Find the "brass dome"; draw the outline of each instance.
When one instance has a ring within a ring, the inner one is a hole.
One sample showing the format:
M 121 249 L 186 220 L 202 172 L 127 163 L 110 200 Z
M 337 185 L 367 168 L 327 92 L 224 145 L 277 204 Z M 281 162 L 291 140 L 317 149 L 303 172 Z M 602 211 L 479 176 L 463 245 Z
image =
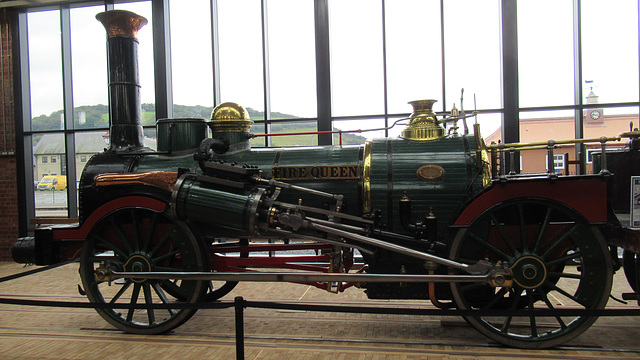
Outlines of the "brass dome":
M 214 133 L 217 132 L 244 132 L 248 131 L 253 123 L 250 119 L 248 112 L 239 104 L 231 102 L 225 102 L 215 107 L 212 112 L 211 117 L 211 121 L 208 123 Z
M 438 100 L 427 99 L 429 100 L 418 100 L 409 102 L 413 108 L 413 112 L 410 116 L 410 120 L 408 125 L 403 131 L 401 137 L 410 140 L 433 140 L 441 138 L 445 136 L 445 130 L 439 123 L 435 114 L 432 110 L 432 106 Z
M 213 109 L 211 116 L 211 120 L 250 120 L 248 112 L 240 105 L 236 103 L 232 102 L 227 102 L 220 104 Z

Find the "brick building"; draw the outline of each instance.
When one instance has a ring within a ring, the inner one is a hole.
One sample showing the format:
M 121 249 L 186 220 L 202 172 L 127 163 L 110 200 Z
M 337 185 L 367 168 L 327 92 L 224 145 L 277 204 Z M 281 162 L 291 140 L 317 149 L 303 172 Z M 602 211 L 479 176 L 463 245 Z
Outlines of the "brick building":
M 520 119 L 520 143 L 526 143 L 553 140 L 570 140 L 575 138 L 575 122 L 573 117 L 558 117 L 554 118 L 540 118 Z M 630 127 L 638 128 L 638 114 L 632 114 L 608 115 L 606 109 L 597 108 L 584 111 L 584 139 L 596 139 L 602 136 L 614 137 L 623 132 L 629 131 Z M 520 172 L 525 173 L 542 173 L 547 171 L 547 151 L 542 149 L 524 151 L 520 152 Z M 554 163 L 555 171 L 565 173 L 565 159 L 564 154 L 568 154 L 568 161 L 576 160 L 575 147 L 572 143 L 564 145 L 557 145 L 554 151 Z M 592 173 L 592 153 L 601 151 L 600 143 L 590 143 L 585 145 L 586 152 L 584 156 L 586 161 L 586 173 Z M 502 127 L 499 127 L 495 132 L 485 138 L 487 144 L 500 143 Z M 608 143 L 606 148 L 618 148 L 624 146 L 625 138 L 618 142 Z M 570 167 L 568 171 L 572 174 L 576 173 L 575 167 Z

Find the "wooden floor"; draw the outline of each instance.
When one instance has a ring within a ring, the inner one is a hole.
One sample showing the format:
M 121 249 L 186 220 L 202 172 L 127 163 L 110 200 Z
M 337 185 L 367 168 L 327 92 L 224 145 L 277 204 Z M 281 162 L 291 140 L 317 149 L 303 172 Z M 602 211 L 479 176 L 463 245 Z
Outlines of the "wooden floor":
M 245 359 L 334 359 L 338 360 L 365 359 L 598 359 L 640 358 L 640 317 L 620 317 L 600 318 L 587 332 L 559 348 L 548 350 L 522 350 L 503 347 L 479 334 L 461 319 L 456 317 L 354 314 L 275 310 L 249 308 L 244 311 Z M 233 309 L 201 309 L 185 324 L 167 335 L 145 336 L 126 334 L 113 328 L 91 309 L 37 307 L 0 304 L 0 359 L 236 359 L 234 316 Z M 368 300 L 362 290 L 352 288 L 341 294 L 333 294 L 302 285 L 263 283 L 241 283 L 224 301 L 239 296 L 251 301 L 279 301 L 319 304 L 332 304 L 407 307 L 428 306 L 425 302 Z M 69 265 L 15 280 L 0 283 L 0 298 L 66 301 L 87 301 L 78 292 L 78 264 Z M 6 262 L 0 264 L 0 278 L 34 268 Z M 619 273 L 614 280 L 614 297 L 631 290 Z M 627 307 L 638 308 L 636 303 L 622 305 L 610 300 L 609 308 Z

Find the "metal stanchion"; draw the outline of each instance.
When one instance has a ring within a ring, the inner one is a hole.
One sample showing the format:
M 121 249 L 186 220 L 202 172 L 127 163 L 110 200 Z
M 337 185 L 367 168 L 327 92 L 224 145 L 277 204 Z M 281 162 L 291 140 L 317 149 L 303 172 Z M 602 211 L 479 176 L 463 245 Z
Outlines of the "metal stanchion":
M 235 307 L 235 317 L 236 339 L 236 360 L 244 360 L 244 332 L 243 309 L 244 301 L 242 297 L 235 297 L 234 301 Z

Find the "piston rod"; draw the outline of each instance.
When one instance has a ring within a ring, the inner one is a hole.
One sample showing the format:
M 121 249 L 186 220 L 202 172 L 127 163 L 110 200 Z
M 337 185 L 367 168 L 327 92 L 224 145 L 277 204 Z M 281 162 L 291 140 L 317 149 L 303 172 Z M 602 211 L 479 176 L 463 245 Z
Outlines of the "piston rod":
M 483 274 L 488 272 L 491 268 L 490 264 L 478 263 L 474 265 L 470 265 L 443 258 L 437 256 L 387 242 L 337 229 L 331 227 L 309 222 L 309 227 L 318 230 L 339 236 L 375 246 L 423 260 L 431 261 L 449 267 L 459 269 L 471 274 Z

